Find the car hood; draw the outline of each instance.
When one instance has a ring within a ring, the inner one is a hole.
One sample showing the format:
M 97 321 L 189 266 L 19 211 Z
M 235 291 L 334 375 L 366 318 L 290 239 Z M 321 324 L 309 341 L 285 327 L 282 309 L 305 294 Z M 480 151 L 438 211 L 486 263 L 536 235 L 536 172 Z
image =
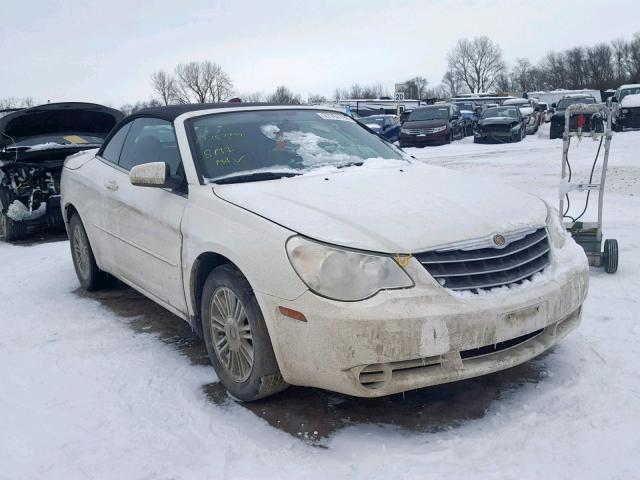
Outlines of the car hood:
M 101 105 L 88 103 L 68 102 L 66 103 L 52 103 L 20 110 L 7 115 L 0 118 L 0 129 L 5 135 L 0 136 L 0 146 L 11 145 L 12 141 L 8 137 L 18 141 L 26 138 L 51 134 L 75 133 L 94 134 L 105 138 L 108 133 L 124 116 L 120 111 Z
M 502 125 L 517 124 L 519 120 L 509 117 L 492 117 L 490 118 L 482 119 L 478 121 L 479 126 Z
M 331 174 L 312 174 L 269 181 L 214 186 L 214 193 L 220 198 L 266 218 L 302 235 L 332 244 L 372 251 L 390 253 L 415 253 L 458 241 L 484 238 L 494 233 L 505 233 L 527 227 L 538 227 L 545 224 L 547 211 L 543 201 L 526 193 L 444 168 L 419 164 L 397 165 L 390 167 L 350 167 Z
M 404 128 L 414 129 L 433 128 L 443 126 L 448 126 L 448 120 L 439 119 L 437 120 L 410 121 L 405 122 L 403 125 Z

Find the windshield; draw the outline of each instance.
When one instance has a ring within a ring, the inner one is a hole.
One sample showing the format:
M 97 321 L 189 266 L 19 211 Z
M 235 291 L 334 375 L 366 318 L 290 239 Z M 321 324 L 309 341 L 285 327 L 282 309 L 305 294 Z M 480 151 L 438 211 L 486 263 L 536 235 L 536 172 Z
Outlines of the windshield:
M 192 150 L 202 170 L 203 177 L 210 179 L 258 171 L 283 171 L 302 173 L 323 166 L 339 166 L 360 164 L 365 160 L 375 158 L 398 160 L 404 159 L 402 152 L 368 131 L 348 116 L 338 112 L 315 110 L 292 109 L 288 110 L 273 110 L 249 111 L 209 115 L 195 118 L 188 123 L 192 137 Z
M 471 103 L 466 103 L 456 102 L 455 105 L 457 105 L 460 109 L 461 110 L 474 111 L 475 109 L 474 105 Z
M 483 119 L 490 118 L 502 118 L 506 117 L 511 118 L 517 118 L 518 116 L 517 111 L 517 107 L 495 107 L 493 108 L 489 108 L 483 112 L 482 117 Z
M 631 88 L 623 90 L 621 92 L 620 97 L 620 101 L 628 95 L 633 94 L 640 94 L 640 87 L 636 88 Z
M 359 119 L 360 122 L 368 126 L 381 127 L 383 126 L 384 122 L 384 117 L 378 116 L 371 116 L 367 117 L 363 117 Z
M 595 99 L 592 97 L 579 97 L 577 98 L 565 98 L 560 100 L 557 106 L 557 110 L 565 110 L 569 106 L 573 104 L 579 104 L 577 103 L 587 104 L 591 104 L 595 103 Z
M 449 119 L 449 107 L 434 107 L 432 108 L 426 108 L 414 110 L 409 116 L 408 121 L 423 121 L 430 120 Z

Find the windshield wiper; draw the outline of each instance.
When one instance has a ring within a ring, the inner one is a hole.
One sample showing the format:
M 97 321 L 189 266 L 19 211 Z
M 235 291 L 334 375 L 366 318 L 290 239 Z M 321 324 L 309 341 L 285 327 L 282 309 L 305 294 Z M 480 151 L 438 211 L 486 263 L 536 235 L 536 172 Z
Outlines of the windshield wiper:
M 357 161 L 355 162 L 351 162 L 339 165 L 336 168 L 340 169 L 353 166 L 361 166 L 363 165 L 363 161 Z
M 209 180 L 210 183 L 221 184 L 243 183 L 279 179 L 285 177 L 292 177 L 300 175 L 302 174 L 288 171 L 284 172 L 270 171 L 264 172 L 256 172 L 223 177 Z

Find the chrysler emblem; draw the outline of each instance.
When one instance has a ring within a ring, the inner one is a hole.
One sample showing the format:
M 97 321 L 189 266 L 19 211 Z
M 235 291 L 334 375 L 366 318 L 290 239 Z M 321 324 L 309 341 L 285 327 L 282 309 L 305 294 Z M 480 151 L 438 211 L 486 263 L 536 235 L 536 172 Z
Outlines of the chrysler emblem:
M 493 236 L 493 240 L 494 244 L 498 247 L 505 247 L 507 242 L 506 239 L 503 235 L 499 234 L 497 234 Z

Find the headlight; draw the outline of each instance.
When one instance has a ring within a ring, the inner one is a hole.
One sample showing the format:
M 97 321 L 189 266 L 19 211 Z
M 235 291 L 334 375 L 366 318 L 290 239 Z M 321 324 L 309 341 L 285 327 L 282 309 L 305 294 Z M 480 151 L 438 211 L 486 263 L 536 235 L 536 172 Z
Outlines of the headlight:
M 445 124 L 445 126 L 437 127 L 436 126 L 433 130 L 434 133 L 443 131 L 447 129 L 448 128 Z
M 629 109 L 625 109 L 627 108 L 621 110 L 622 114 L 626 114 L 629 113 Z
M 547 204 L 547 220 L 546 218 L 547 227 L 552 244 L 556 248 L 562 248 L 567 237 L 569 237 L 569 234 L 560 220 L 558 210 Z
M 401 128 L 400 131 L 401 133 L 408 134 L 410 133 L 408 129 Z
M 412 287 L 414 283 L 394 259 L 388 256 L 371 255 L 330 246 L 311 241 L 298 236 L 289 239 L 286 245 L 287 254 L 294 269 L 306 285 L 317 294 L 336 300 L 345 301 L 351 301 L 362 300 L 372 296 L 381 290 Z
M 517 124 L 510 129 L 512 130 L 519 130 L 521 126 L 519 125 L 521 124 Z

